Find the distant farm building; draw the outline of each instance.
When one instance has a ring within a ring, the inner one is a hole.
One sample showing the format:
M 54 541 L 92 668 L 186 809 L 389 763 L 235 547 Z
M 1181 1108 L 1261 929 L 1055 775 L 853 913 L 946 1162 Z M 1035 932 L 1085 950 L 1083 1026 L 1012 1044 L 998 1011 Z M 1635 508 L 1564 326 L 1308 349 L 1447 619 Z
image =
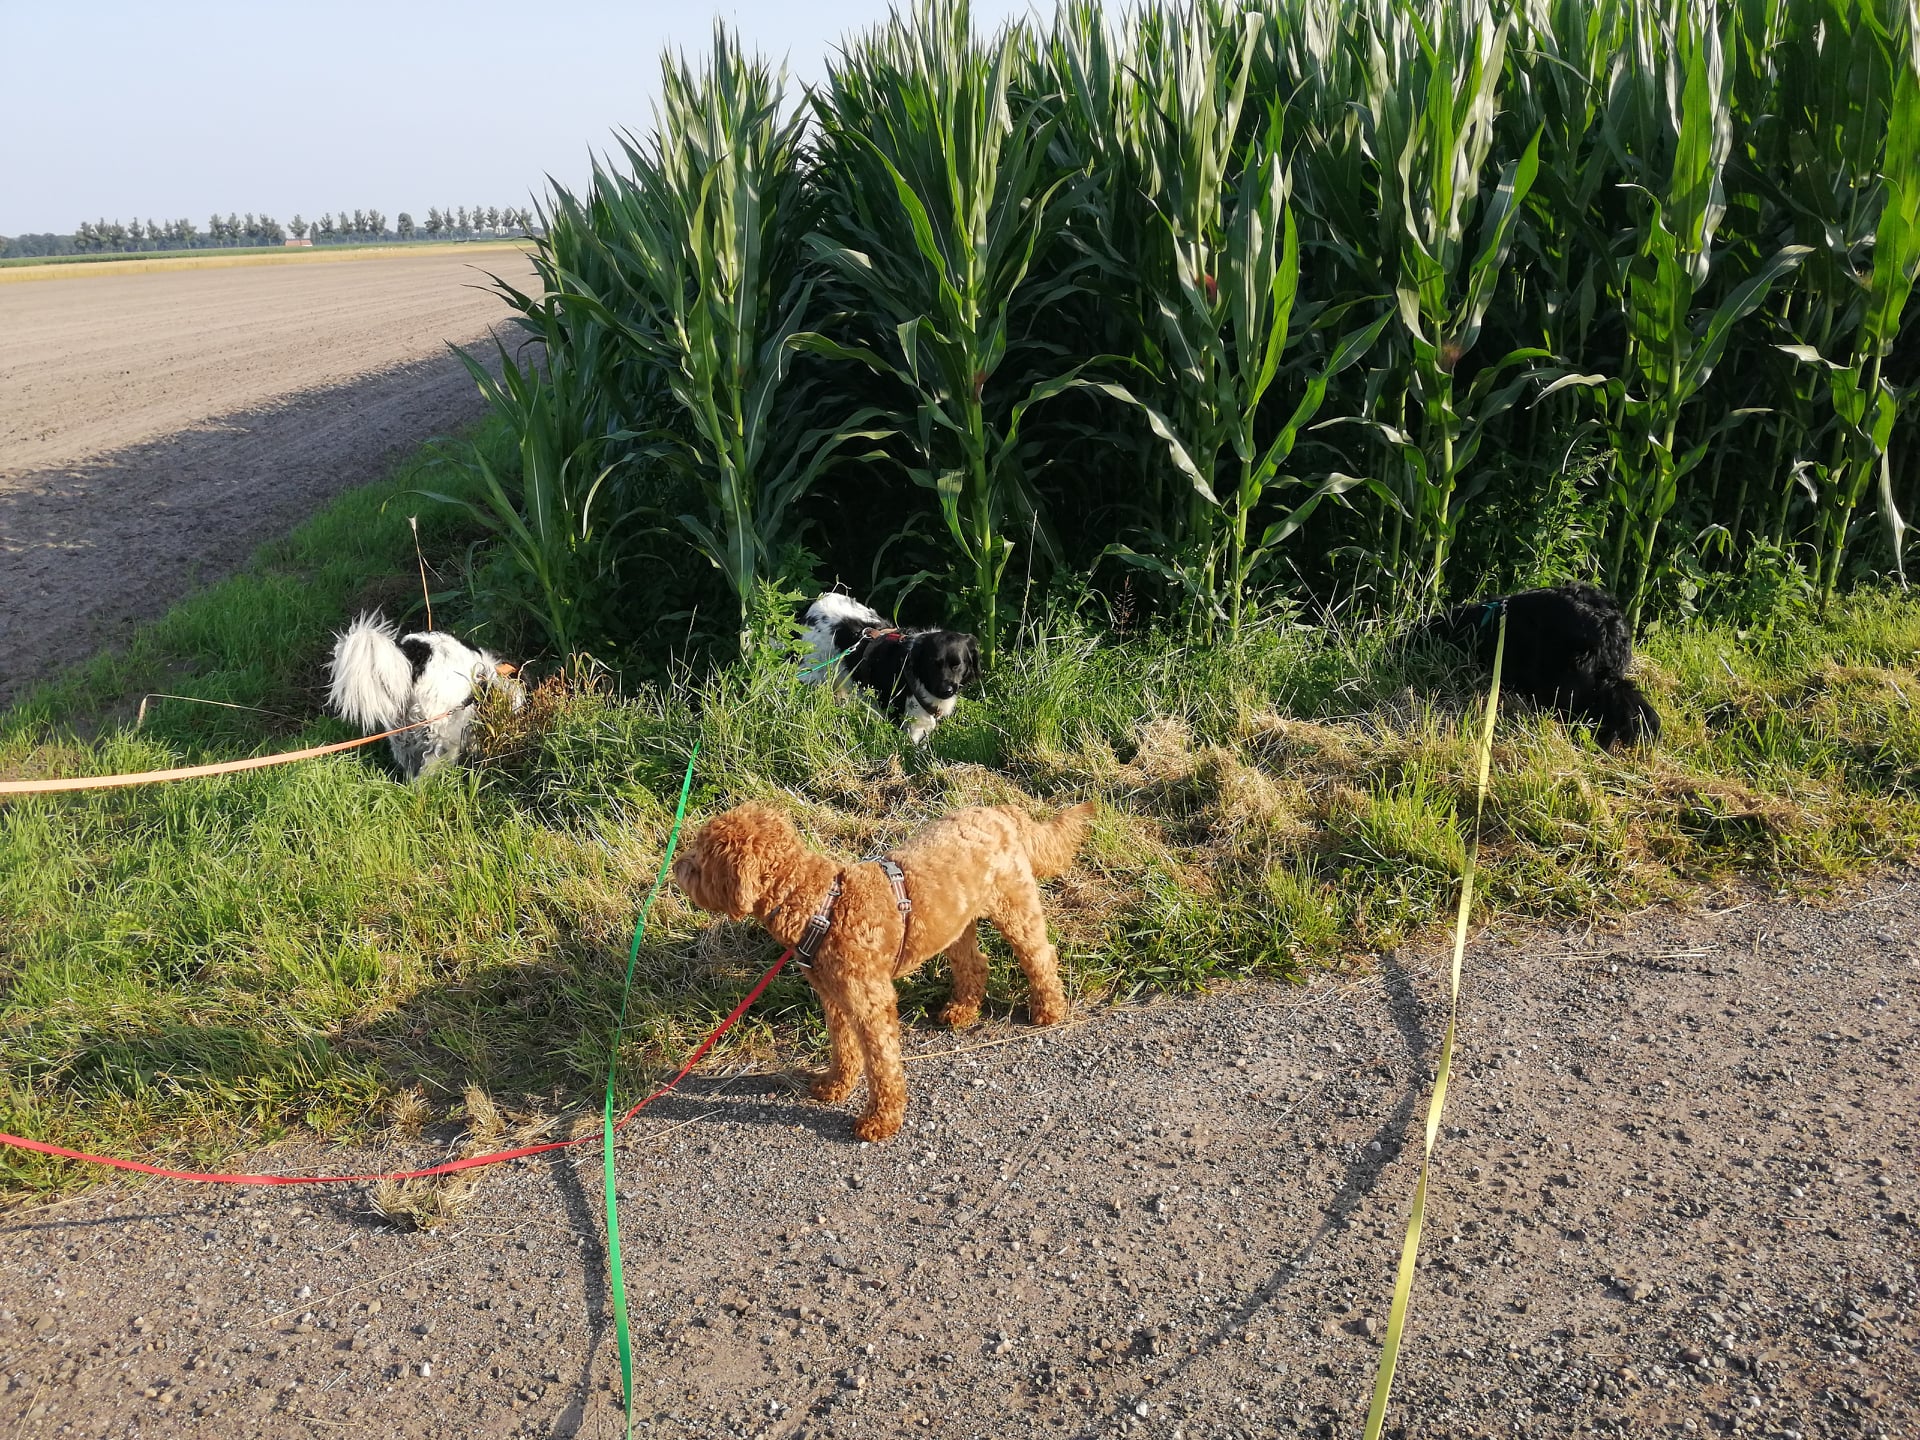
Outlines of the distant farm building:
M 286 247 L 311 247 L 313 242 L 309 237 L 301 237 L 287 236 L 284 241 Z

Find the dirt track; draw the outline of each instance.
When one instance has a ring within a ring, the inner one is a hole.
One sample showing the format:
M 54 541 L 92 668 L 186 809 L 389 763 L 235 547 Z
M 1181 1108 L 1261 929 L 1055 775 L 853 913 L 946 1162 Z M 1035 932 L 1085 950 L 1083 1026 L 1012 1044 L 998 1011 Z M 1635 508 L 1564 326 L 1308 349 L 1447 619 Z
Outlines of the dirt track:
M 175 272 L 116 274 L 85 266 L 57 279 L 0 286 L 0 559 L 0 703 L 30 681 L 117 639 L 193 587 L 236 570 L 255 545 L 280 535 L 340 489 L 374 478 L 395 455 L 482 412 L 482 401 L 445 342 L 472 343 L 509 313 L 486 289 L 486 270 L 522 284 L 532 270 L 514 249 L 490 248 Z
M 851 1140 L 849 1107 L 808 1103 L 774 1076 L 698 1076 L 639 1120 L 621 1152 L 619 1178 L 641 1429 L 652 1440 L 929 1436 L 929 1440 L 1255 1440 L 1358 1436 L 1415 1171 L 1424 1105 L 1443 1026 L 1439 954 L 1385 955 L 1373 977 L 1080 1014 L 1051 1032 L 998 1016 L 973 1035 L 912 1031 L 908 1130 L 881 1147 Z M 1388 1434 L 1412 1440 L 1739 1435 L 1784 1440 L 1893 1440 L 1920 1435 L 1920 1185 L 1914 1120 L 1920 890 L 1906 875 L 1822 910 L 1750 896 L 1700 915 L 1653 912 L 1616 931 L 1477 938 L 1413 1314 Z M 17 1436 L 620 1436 L 597 1157 L 592 1146 L 487 1172 L 449 1233 L 401 1235 L 377 1220 L 364 1193 L 111 1184 L 68 1203 L 0 1220 L 0 1427 Z M 290 1172 L 420 1163 L 441 1153 L 417 1143 L 370 1154 L 291 1146 L 256 1163 Z

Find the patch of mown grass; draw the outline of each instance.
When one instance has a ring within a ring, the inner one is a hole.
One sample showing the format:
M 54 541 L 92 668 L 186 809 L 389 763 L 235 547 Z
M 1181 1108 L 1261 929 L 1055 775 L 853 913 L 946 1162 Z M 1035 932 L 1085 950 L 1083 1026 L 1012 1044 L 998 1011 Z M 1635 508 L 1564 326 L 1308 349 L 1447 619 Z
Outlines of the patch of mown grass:
M 1474 681 L 1366 633 L 1329 634 L 1280 615 L 1232 647 L 1201 653 L 1159 636 L 1112 641 L 1069 621 L 1007 660 L 922 752 L 867 707 L 797 683 L 781 656 L 622 695 L 589 673 L 550 678 L 522 716 L 489 715 L 477 763 L 408 788 L 368 752 L 208 782 L 0 804 L 0 1128 L 94 1150 L 211 1161 L 295 1129 L 356 1139 L 474 1112 L 473 1094 L 500 1096 L 523 1133 L 565 1126 L 571 1107 L 595 1098 L 635 908 L 657 867 L 685 758 L 699 740 L 694 818 L 749 796 L 784 803 L 814 839 L 849 857 L 889 844 L 953 804 L 1105 802 L 1083 860 L 1050 900 L 1071 988 L 1084 1003 L 1359 961 L 1444 919 L 1463 862 L 1471 805 Z M 1746 874 L 1815 886 L 1912 853 L 1920 836 L 1920 603 L 1865 592 L 1821 620 L 1795 615 L 1766 630 L 1702 624 L 1653 635 L 1643 670 L 1668 726 L 1659 750 L 1608 756 L 1546 715 L 1511 708 L 1497 734 L 1483 848 L 1487 911 L 1514 916 L 1602 915 Z M 465 536 L 403 492 L 460 483 L 413 467 L 342 501 L 230 580 L 0 717 L 0 772 L 17 775 L 136 769 L 309 743 L 346 733 L 317 710 L 330 629 L 370 599 L 404 610 L 413 587 L 406 513 L 419 509 L 431 555 L 456 554 Z M 703 1034 L 775 952 L 753 926 L 713 924 L 666 891 L 639 957 L 634 1027 L 620 1052 L 627 1093 Z M 734 1061 L 818 1048 L 821 1028 L 803 981 L 783 979 L 722 1049 Z M 85 1182 L 81 1169 L 13 1153 L 0 1159 L 0 1184 L 21 1195 Z M 298 720 L 178 705 L 130 729 L 133 702 L 149 688 L 266 706 Z M 908 1020 L 926 1024 L 947 983 L 938 966 L 903 988 Z M 1001 966 L 990 999 L 1003 1010 L 1023 1003 L 1016 975 Z M 458 596 L 435 601 L 457 628 Z

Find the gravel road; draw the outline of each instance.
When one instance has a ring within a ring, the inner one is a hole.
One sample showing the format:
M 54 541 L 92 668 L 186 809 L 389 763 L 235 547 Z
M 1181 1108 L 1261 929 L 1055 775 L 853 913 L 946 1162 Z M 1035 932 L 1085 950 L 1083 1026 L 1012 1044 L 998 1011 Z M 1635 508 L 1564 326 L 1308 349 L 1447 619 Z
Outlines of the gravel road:
M 637 1122 L 618 1167 L 645 1436 L 1159 1437 L 1358 1436 L 1416 1165 L 1428 1074 L 1438 1052 L 1440 955 L 1382 956 L 1371 975 L 1087 1013 L 1047 1034 L 1003 1016 L 966 1035 L 913 1032 L 909 1129 L 879 1148 L 850 1140 L 850 1110 L 812 1105 L 773 1075 L 700 1076 Z M 1920 1167 L 1916 1161 L 1920 884 L 1901 874 L 1819 909 L 1742 895 L 1707 913 L 1648 912 L 1613 931 L 1479 936 L 1470 954 L 1464 1027 L 1390 1433 L 1412 1436 L 1741 1434 L 1785 1439 L 1920 1435 Z M 277 1192 L 114 1184 L 54 1208 L 0 1217 L 0 1418 L 18 1436 L 617 1435 L 617 1388 L 595 1155 L 591 1148 L 489 1172 L 449 1230 L 402 1235 L 378 1221 L 361 1191 Z M 288 1147 L 256 1162 L 285 1169 L 423 1161 L 419 1146 L 371 1155 Z
M 28 683 L 115 641 L 192 589 L 237 570 L 257 545 L 280 536 L 341 490 L 372 479 L 422 440 L 479 417 L 484 402 L 446 344 L 479 341 L 509 313 L 483 286 L 489 270 L 521 284 L 532 274 L 525 256 L 509 247 L 118 275 L 108 267 L 77 267 L 57 280 L 0 282 L 0 287 L 0 578 L 0 704 Z

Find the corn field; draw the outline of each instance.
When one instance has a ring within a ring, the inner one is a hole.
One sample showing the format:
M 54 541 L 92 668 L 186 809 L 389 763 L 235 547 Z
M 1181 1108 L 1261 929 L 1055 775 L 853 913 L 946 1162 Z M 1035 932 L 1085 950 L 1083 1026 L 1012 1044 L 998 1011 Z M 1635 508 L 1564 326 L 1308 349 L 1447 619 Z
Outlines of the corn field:
M 1483 588 L 1580 575 L 1612 587 L 1638 622 L 1726 597 L 1792 593 L 1821 604 L 1839 587 L 1902 572 L 1906 514 L 1920 498 L 1920 322 L 1909 302 L 1920 258 L 1920 0 L 1205 0 L 1119 12 L 1071 0 L 1045 25 L 976 34 L 964 2 L 929 0 L 846 42 L 819 88 L 801 94 L 723 28 L 698 64 L 670 54 L 651 132 L 623 135 L 582 192 L 551 195 L 536 259 L 543 292 L 502 291 L 535 341 L 489 389 L 520 435 L 522 474 L 490 477 L 485 518 L 505 536 L 482 585 L 560 650 L 643 651 L 684 635 L 750 648 L 780 597 L 835 582 L 910 616 L 969 624 L 990 656 L 1053 603 L 1091 600 L 1206 643 L 1288 603 L 1402 617 Z

